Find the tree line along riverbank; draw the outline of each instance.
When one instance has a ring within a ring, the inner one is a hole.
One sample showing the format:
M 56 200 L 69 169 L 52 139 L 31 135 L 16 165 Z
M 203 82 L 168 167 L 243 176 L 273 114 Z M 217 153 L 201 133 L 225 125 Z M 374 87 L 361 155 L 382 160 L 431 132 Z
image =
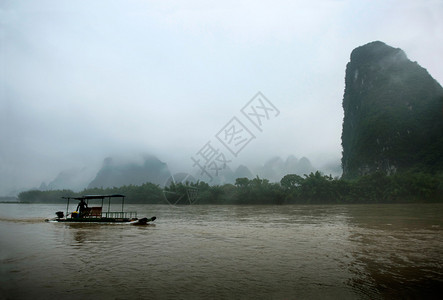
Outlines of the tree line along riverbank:
M 42 203 L 65 203 L 64 197 L 75 197 L 83 195 L 104 194 L 122 194 L 126 196 L 125 203 L 168 204 L 166 203 L 187 204 L 191 203 L 200 204 L 331 204 L 384 203 L 433 202 L 443 202 L 443 174 L 414 173 L 410 172 L 396 174 L 388 176 L 382 173 L 375 173 L 350 180 L 335 178 L 329 175 L 325 175 L 317 171 L 303 176 L 289 174 L 283 177 L 280 182 L 273 183 L 268 180 L 257 177 L 253 179 L 243 178 L 237 178 L 235 184 L 211 185 L 203 181 L 195 182 L 173 183 L 169 186 L 164 188 L 149 182 L 141 185 L 127 185 L 120 187 L 86 189 L 77 193 L 70 190 L 51 190 L 47 191 L 33 190 L 22 192 L 18 195 L 19 202 Z

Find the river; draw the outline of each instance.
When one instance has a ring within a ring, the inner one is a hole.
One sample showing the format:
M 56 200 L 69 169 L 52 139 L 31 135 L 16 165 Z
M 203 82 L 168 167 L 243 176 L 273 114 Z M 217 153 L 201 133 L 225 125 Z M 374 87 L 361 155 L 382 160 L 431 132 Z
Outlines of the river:
M 138 212 L 139 216 L 158 216 L 154 226 L 74 224 L 46 223 L 44 219 L 53 217 L 56 210 L 65 210 L 65 205 L 27 204 L 6 204 L 0 204 L 0 299 L 263 299 L 405 299 L 440 298 L 443 293 L 443 204 L 364 205 L 208 206 L 128 205 L 124 209 Z

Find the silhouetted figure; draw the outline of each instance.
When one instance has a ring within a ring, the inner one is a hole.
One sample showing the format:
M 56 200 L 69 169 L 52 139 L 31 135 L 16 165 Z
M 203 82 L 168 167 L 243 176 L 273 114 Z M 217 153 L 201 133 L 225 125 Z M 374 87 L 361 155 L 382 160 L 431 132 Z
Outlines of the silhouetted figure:
M 84 213 L 85 215 L 86 209 L 88 206 L 86 202 L 85 202 L 83 198 L 78 205 L 77 208 L 78 213 L 79 211 L 79 217 L 83 217 Z

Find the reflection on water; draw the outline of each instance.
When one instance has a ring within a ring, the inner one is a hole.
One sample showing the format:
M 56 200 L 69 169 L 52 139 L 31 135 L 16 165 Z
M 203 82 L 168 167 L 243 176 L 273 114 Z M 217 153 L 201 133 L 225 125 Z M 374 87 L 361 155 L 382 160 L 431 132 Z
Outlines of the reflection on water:
M 223 299 L 227 298 L 246 299 L 266 298 L 279 299 L 343 299 L 430 298 L 443 290 L 443 243 L 442 228 L 443 205 L 370 205 L 342 206 L 185 206 L 181 207 L 138 205 L 127 205 L 129 210 L 138 211 L 139 215 L 157 215 L 156 226 L 144 226 L 89 224 L 58 224 L 42 222 L 60 208 L 56 205 L 0 204 L 1 245 L 0 256 L 0 296 L 13 299 L 82 298 L 90 299 L 95 298 L 119 299 L 140 298 Z

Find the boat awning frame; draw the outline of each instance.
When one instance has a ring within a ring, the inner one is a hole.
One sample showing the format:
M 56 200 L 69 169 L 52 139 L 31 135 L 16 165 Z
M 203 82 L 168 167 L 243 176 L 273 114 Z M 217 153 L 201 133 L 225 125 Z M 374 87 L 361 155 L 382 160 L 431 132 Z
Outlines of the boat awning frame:
M 89 203 L 89 200 L 94 199 L 100 199 L 102 200 L 101 207 L 103 207 L 104 203 L 103 203 L 105 198 L 108 198 L 108 213 L 110 212 L 111 200 L 111 198 L 122 198 L 121 209 L 122 213 L 124 210 L 124 201 L 125 195 L 119 194 L 113 194 L 109 195 L 84 195 L 80 197 L 61 197 L 64 199 L 68 199 L 67 203 L 66 214 L 67 217 L 68 213 L 70 199 L 73 199 L 81 201 L 82 200 L 87 200 Z
M 63 199 L 67 199 L 84 200 L 97 199 L 112 198 L 116 197 L 123 198 L 127 196 L 120 194 L 113 194 L 111 195 L 86 195 L 79 197 L 62 197 Z

